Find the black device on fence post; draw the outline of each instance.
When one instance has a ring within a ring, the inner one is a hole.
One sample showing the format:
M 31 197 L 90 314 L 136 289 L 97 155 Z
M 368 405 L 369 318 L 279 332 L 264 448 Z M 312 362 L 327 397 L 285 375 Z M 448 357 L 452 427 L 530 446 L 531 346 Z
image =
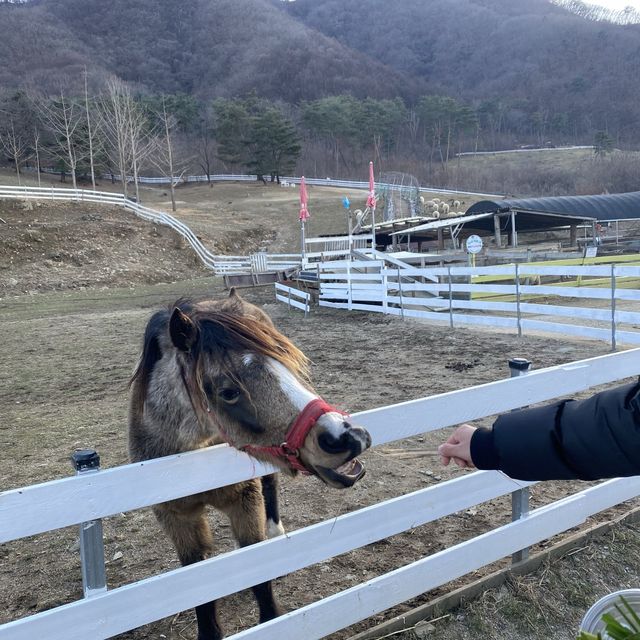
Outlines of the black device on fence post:
M 84 598 L 86 598 L 103 593 L 107 591 L 104 555 L 103 530 L 101 518 L 84 522 L 79 525 L 81 565 Z M 100 470 L 100 457 L 94 449 L 78 449 L 71 455 L 71 460 L 77 475 L 84 475 L 94 473 Z
M 516 521 L 528 515 L 530 508 L 529 502 L 530 496 L 529 488 L 527 487 L 515 491 L 511 493 L 512 503 L 512 521 Z M 510 378 L 518 377 L 526 375 L 530 372 L 532 364 L 529 360 L 522 358 L 513 358 L 508 361 L 508 365 L 510 370 Z M 512 554 L 512 565 L 528 559 L 529 555 L 529 548 L 527 547 Z

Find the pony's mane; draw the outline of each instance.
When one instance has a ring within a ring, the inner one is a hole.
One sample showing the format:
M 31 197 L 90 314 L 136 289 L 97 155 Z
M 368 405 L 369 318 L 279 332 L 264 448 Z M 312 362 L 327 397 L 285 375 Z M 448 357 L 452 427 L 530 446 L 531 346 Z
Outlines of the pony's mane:
M 247 315 L 240 315 L 222 310 L 201 310 L 197 309 L 191 316 L 199 330 L 199 338 L 196 348 L 211 352 L 219 350 L 238 349 L 245 349 L 273 358 L 304 379 L 309 379 L 309 362 L 307 357 L 285 336 L 281 333 L 269 322 Z
M 140 410 L 144 404 L 151 376 L 156 364 L 162 358 L 161 337 L 167 330 L 172 310 L 177 307 L 191 318 L 198 330 L 198 339 L 193 345 L 191 354 L 197 371 L 203 353 L 220 353 L 223 358 L 230 349 L 246 349 L 275 359 L 305 380 L 309 380 L 309 360 L 291 341 L 277 330 L 270 322 L 250 316 L 213 308 L 200 308 L 191 300 L 181 299 L 167 309 L 155 313 L 148 322 L 144 336 L 142 354 L 130 381 L 130 386 L 136 383 L 134 401 Z M 199 379 L 198 371 L 195 377 Z

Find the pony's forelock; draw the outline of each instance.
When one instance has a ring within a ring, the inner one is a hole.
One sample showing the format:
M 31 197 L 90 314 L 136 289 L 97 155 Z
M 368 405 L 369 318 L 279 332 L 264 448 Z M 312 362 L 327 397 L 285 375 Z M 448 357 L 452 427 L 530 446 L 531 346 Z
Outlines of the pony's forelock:
M 199 348 L 205 351 L 214 350 L 240 349 L 260 354 L 275 359 L 304 380 L 309 380 L 309 359 L 287 337 L 282 334 L 271 324 L 248 315 L 239 315 L 221 310 L 211 311 L 207 310 L 203 312 L 198 311 L 192 316 L 200 330 Z

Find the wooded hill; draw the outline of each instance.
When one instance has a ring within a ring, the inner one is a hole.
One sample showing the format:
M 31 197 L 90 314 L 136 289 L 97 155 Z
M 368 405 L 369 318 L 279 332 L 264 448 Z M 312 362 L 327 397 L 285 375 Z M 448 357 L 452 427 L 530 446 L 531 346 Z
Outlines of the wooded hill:
M 18 6 L 0 3 L 0 52 L 3 62 L 0 79 L 4 86 L 15 86 L 31 81 L 54 91 L 61 78 L 76 74 L 85 63 L 94 74 L 98 68 L 154 92 L 186 92 L 203 99 L 244 94 L 253 90 L 260 96 L 292 102 L 333 94 L 348 92 L 363 96 L 399 95 L 408 98 L 419 93 L 415 81 L 305 26 L 276 6 L 264 0 L 116 0 L 106 3 L 95 0 L 43 0 Z
M 448 95 L 480 107 L 482 102 L 493 110 L 501 128 L 525 134 L 533 128 L 540 138 L 591 141 L 595 130 L 607 129 L 619 146 L 639 143 L 638 106 L 640 98 L 640 26 L 589 20 L 546 0 L 298 0 L 291 2 L 272 0 L 116 0 L 106 3 L 95 0 L 37 0 L 18 5 L 0 1 L 0 86 L 15 87 L 27 82 L 51 91 L 70 76 L 79 79 L 85 64 L 95 79 L 108 72 L 152 92 L 186 92 L 202 99 L 243 95 L 254 90 L 258 95 L 291 103 L 345 93 L 360 97 L 402 97 L 409 106 L 425 93 Z

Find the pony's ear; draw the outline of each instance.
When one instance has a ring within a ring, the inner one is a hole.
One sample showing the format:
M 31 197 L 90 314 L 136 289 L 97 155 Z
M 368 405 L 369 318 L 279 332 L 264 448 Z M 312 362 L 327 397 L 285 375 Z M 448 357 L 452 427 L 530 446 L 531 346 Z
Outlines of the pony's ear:
M 232 298 L 240 300 L 241 298 L 237 291 L 235 287 L 231 287 L 230 290 L 229 294 L 229 298 Z
M 175 347 L 180 350 L 185 352 L 189 352 L 197 338 L 198 330 L 196 326 L 190 318 L 176 306 L 170 319 L 169 328 L 171 339 Z

